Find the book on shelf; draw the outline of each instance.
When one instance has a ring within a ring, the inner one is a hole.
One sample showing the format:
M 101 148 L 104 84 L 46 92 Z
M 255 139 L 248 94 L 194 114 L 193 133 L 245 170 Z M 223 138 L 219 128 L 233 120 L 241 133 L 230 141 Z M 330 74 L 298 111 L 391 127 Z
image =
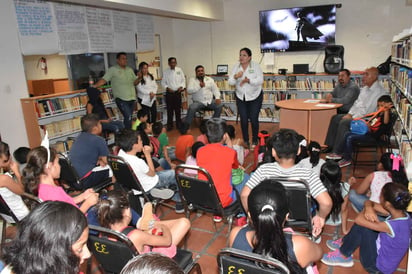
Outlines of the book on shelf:
M 81 129 L 80 120 L 81 118 L 82 117 L 78 116 L 71 119 L 64 120 L 51 123 L 41 126 L 40 125 L 41 129 L 47 130 L 48 134 L 49 134 L 49 138 L 53 138 L 61 136 L 65 134 L 71 134 L 69 133 L 80 131 Z

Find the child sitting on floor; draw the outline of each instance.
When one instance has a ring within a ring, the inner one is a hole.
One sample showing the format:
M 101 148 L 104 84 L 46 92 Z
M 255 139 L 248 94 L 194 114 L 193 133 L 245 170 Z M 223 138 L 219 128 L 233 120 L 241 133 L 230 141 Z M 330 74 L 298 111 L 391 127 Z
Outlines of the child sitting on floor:
M 331 198 L 333 203 L 331 211 L 328 217 L 325 224 L 335 226 L 341 224 L 342 229 L 342 233 L 346 235 L 348 233 L 347 224 L 347 214 L 348 194 L 350 186 L 347 182 L 342 182 L 342 173 L 338 163 L 332 160 L 328 160 L 321 166 L 320 173 L 320 179 L 326 188 Z
M 145 109 L 139 109 L 141 110 L 137 111 L 137 119 L 133 122 L 132 127 L 133 130 L 137 130 L 138 126 L 143 122 L 147 122 L 149 115 Z
M 377 167 L 377 171 L 375 171 L 366 176 L 361 183 L 357 184 L 355 176 L 349 179 L 349 184 L 351 185 L 351 189 L 349 193 L 349 200 L 356 211 L 358 212 L 362 211 L 365 200 L 370 200 L 376 203 L 379 203 L 380 191 L 385 184 L 393 182 L 407 185 L 408 181 L 400 155 L 397 155 L 389 153 L 383 153 Z
M 307 149 L 308 151 L 309 157 L 307 157 L 301 160 L 298 164 L 300 166 L 306 168 L 311 169 L 319 175 L 320 173 L 321 166 L 325 163 L 325 160 L 321 159 L 320 156 L 321 151 L 321 147 L 318 142 L 314 141 L 310 142 Z
M 180 135 L 176 141 L 176 144 L 175 155 L 178 160 L 182 162 L 185 162 L 187 157 L 191 154 L 191 148 L 194 142 L 194 138 L 192 134 L 191 136 L 190 129 L 187 129 L 187 127 L 183 126 L 179 129 L 181 135 Z
M 205 145 L 205 144 L 199 141 L 196 141 L 192 146 L 192 154 L 187 157 L 185 164 L 197 166 L 197 162 L 196 158 L 198 150 Z M 197 175 L 197 171 L 192 169 L 186 169 L 185 168 L 184 173 L 191 175 Z
M 385 184 L 382 190 L 380 198 L 380 203 L 384 210 L 383 214 L 389 214 L 389 217 L 384 221 L 380 221 L 377 216 L 378 209 L 372 201 L 366 201 L 364 210 L 356 217 L 354 225 L 348 234 L 342 238 L 334 241 L 329 239 L 326 244 L 332 251 L 322 257 L 321 261 L 327 265 L 347 267 L 352 267 L 354 263 L 352 255 L 359 246 L 359 251 L 360 261 L 365 270 L 371 273 L 393 273 L 397 268 L 400 262 L 407 251 L 409 246 L 411 225 L 411 221 L 406 209 L 411 200 L 411 196 L 408 190 L 405 186 L 395 183 Z

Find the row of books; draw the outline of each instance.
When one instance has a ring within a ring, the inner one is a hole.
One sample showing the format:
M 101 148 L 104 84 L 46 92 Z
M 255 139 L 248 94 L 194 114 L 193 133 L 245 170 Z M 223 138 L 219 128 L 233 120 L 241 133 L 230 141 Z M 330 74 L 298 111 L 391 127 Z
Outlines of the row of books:
M 70 137 L 69 136 L 66 140 L 62 141 L 58 141 L 51 145 L 58 153 L 62 153 L 67 154 L 70 150 L 73 143 L 75 139 L 76 138 Z
M 336 84 L 335 80 L 315 80 L 308 78 L 304 80 L 297 80 L 293 81 L 285 80 L 276 80 L 268 79 L 264 80 L 262 86 L 263 90 L 288 90 L 290 89 L 302 91 L 323 90 L 328 91 L 333 90 Z M 215 81 L 218 87 L 221 91 L 234 91 L 235 87 L 228 84 L 227 78 L 222 80 L 217 80 Z
M 399 84 L 406 96 L 412 96 L 412 69 L 409 69 L 405 67 L 397 65 L 392 65 L 391 68 L 391 74 L 392 80 L 394 80 Z
M 64 120 L 55 122 L 42 126 L 48 133 L 50 139 L 59 137 L 68 134 L 76 132 L 81 131 L 81 126 L 80 122 L 81 118 L 82 117 L 78 116 L 71 119 Z
M 412 45 L 412 40 L 411 36 L 410 36 L 401 41 L 397 42 L 392 44 L 392 57 L 412 60 L 412 49 L 411 51 Z
M 260 109 L 259 117 L 262 118 L 274 118 L 278 116 L 278 115 L 277 111 L 274 110 L 268 107 L 266 108 L 264 108 Z
M 47 99 L 38 100 L 35 104 L 37 114 L 39 118 L 53 115 L 66 112 L 69 112 L 82 109 L 87 104 L 88 98 L 86 94 L 80 94 L 80 95 L 68 97 L 62 97 Z

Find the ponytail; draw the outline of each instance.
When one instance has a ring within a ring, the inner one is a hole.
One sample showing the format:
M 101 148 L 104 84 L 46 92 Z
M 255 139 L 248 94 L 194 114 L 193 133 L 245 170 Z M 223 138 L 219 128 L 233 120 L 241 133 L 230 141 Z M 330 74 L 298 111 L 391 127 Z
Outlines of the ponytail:
M 321 147 L 320 146 L 318 142 L 312 141 L 311 141 L 308 146 L 308 149 L 310 157 L 310 163 L 312 164 L 312 168 L 318 165 L 319 164 Z
M 32 150 L 28 153 L 26 166 L 23 170 L 22 181 L 25 187 L 25 191 L 34 195 L 38 197 L 38 189 L 40 182 L 40 176 L 44 174 L 44 169 L 47 163 L 48 155 L 48 150 L 44 147 L 37 147 Z M 50 161 L 54 161 L 57 156 L 54 149 L 50 149 Z
M 320 179 L 326 188 L 332 200 L 332 207 L 331 211 L 327 217 L 331 216 L 333 221 L 336 222 L 339 218 L 340 213 L 342 204 L 344 200 L 342 196 L 341 186 L 341 182 L 342 176 L 341 169 L 338 164 L 338 163 L 332 160 L 327 160 L 325 164 L 322 165 L 320 172 Z
M 114 224 L 123 221 L 123 213 L 125 209 L 130 208 L 130 205 L 127 198 L 127 194 L 125 192 L 118 190 L 114 190 L 110 191 L 106 194 L 101 195 L 97 204 L 96 203 L 96 208 L 99 222 L 102 227 L 110 228 Z

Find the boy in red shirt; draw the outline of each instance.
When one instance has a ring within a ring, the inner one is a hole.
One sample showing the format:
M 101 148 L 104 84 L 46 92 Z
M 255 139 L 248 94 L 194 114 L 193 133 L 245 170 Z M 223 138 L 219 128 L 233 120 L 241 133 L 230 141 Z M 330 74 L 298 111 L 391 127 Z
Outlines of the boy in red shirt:
M 194 142 L 194 137 L 190 134 L 190 130 L 188 129 L 184 126 L 183 126 L 179 128 L 179 130 L 181 134 L 176 141 L 175 150 L 175 155 L 177 159 L 183 162 L 186 162 L 186 158 L 191 154 L 191 148 Z
M 197 155 L 197 165 L 205 169 L 210 173 L 223 206 L 226 207 L 230 205 L 236 198 L 236 194 L 231 183 L 232 177 L 232 169 L 236 169 L 240 167 L 239 163 L 237 159 L 237 154 L 235 150 L 224 145 L 225 141 L 230 138 L 226 132 L 226 122 L 220 118 L 213 118 L 208 120 L 206 124 L 207 130 L 206 134 L 210 144 L 208 144 L 198 150 Z M 248 177 L 246 173 L 243 182 L 234 186 L 238 191 L 240 193 Z M 203 174 L 199 174 L 199 179 L 206 179 Z M 221 221 L 219 219 L 214 216 L 215 221 Z

